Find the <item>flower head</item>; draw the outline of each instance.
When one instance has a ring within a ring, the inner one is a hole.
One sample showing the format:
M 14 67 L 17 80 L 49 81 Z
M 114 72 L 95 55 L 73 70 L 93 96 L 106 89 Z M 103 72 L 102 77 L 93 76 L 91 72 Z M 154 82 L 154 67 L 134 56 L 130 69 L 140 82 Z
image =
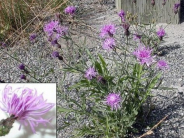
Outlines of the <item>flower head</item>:
M 124 21 L 125 21 L 125 12 L 122 10 L 118 13 L 119 17 L 121 17 L 121 20 Z
M 105 39 L 102 47 L 104 48 L 102 49 L 109 50 L 110 50 L 114 48 L 115 46 L 115 40 L 112 38 L 108 38 L 106 39 Z
M 49 37 L 51 37 L 53 34 L 55 29 L 58 28 L 59 22 L 57 21 L 52 21 L 50 22 L 46 24 L 45 23 L 44 30 L 48 36 Z
M 137 58 L 138 61 L 139 59 L 140 64 L 147 64 L 145 65 L 150 66 L 154 61 L 153 57 L 154 58 L 153 56 L 152 58 L 151 54 L 152 50 L 148 48 L 147 48 L 144 46 L 139 46 L 138 49 L 137 49 L 133 52 L 133 56 L 134 54 Z
M 121 107 L 120 106 L 121 99 L 120 94 L 112 93 L 110 93 L 106 98 L 106 104 L 110 106 L 112 111 L 113 110 L 115 109 L 116 110 Z
M 157 63 L 157 67 L 162 70 L 164 69 L 168 69 L 168 64 L 163 60 L 159 60 Z
M 140 41 L 141 37 L 141 35 L 138 35 L 137 33 L 133 35 L 133 40 L 136 41 Z
M 85 73 L 85 77 L 89 80 L 90 80 L 94 77 L 96 77 L 97 73 L 93 67 L 91 67 L 88 69 L 87 70 Z
M 72 6 L 67 6 L 69 7 L 65 8 L 64 12 L 67 14 L 72 15 L 74 15 L 75 11 L 76 11 L 76 7 Z
M 22 62 L 19 66 L 20 71 L 21 70 L 25 70 L 25 66 Z
M 4 89 L 2 97 L 2 99 L 0 102 L 0 109 L 5 112 L 9 114 L 10 116 L 14 116 L 18 122 L 19 121 L 21 123 L 19 129 L 20 131 L 22 125 L 24 124 L 26 127 L 28 123 L 29 124 L 31 128 L 33 133 L 35 133 L 35 127 L 39 124 L 44 124 L 44 125 L 49 122 L 50 119 L 43 119 L 42 116 L 43 115 L 47 113 L 54 105 L 54 104 L 45 102 L 47 101 L 43 99 L 43 94 L 39 95 L 37 95 L 37 91 L 29 88 L 20 88 L 13 90 L 12 91 L 12 87 L 8 86 L 7 85 Z
M 52 53 L 52 57 L 54 58 L 59 57 L 59 52 L 55 51 L 53 52 Z
M 29 38 L 31 40 L 29 41 L 33 41 L 36 37 L 36 34 L 31 34 Z
M 160 28 L 157 32 L 158 37 L 162 40 L 162 39 L 165 35 L 165 31 L 161 26 Z
M 106 35 L 113 36 L 115 34 L 116 28 L 115 30 L 115 25 L 111 24 L 107 24 L 109 25 L 104 25 L 101 29 L 100 37 L 101 36 L 103 39 Z
M 23 73 L 20 77 L 20 79 L 25 80 L 26 80 L 26 77 Z
M 178 12 L 178 9 L 180 5 L 180 3 L 176 3 L 175 2 L 174 7 L 173 9 L 175 14 L 179 13 Z

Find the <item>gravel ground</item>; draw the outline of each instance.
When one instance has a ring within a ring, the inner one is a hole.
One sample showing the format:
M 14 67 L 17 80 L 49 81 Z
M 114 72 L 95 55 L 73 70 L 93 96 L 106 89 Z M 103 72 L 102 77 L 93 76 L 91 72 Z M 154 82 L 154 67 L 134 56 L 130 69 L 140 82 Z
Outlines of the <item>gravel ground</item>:
M 184 24 L 176 25 L 159 24 L 156 26 L 167 26 L 166 31 L 167 35 L 164 39 L 164 41 L 161 45 L 161 49 L 164 51 L 164 55 L 159 58 L 163 59 L 169 62 L 169 70 L 164 72 L 163 73 L 164 78 L 162 86 L 167 86 L 172 87 L 177 89 L 173 90 L 156 90 L 152 92 L 154 96 L 152 100 L 155 108 L 150 114 L 150 115 L 146 120 L 147 124 L 152 125 L 156 124 L 164 117 L 168 115 L 167 119 L 162 123 L 162 125 L 155 129 L 152 135 L 147 136 L 147 138 L 184 138 L 184 73 L 183 75 L 184 68 L 183 63 L 184 65 Z M 12 48 L 5 48 L 1 49 L 0 53 L 1 57 L 0 74 L 1 79 L 7 82 L 27 82 L 19 79 L 21 72 L 17 67 L 20 64 L 5 53 L 7 52 L 11 55 L 15 55 L 24 63 L 34 70 L 36 75 L 35 76 L 39 76 L 44 74 L 44 72 L 52 71 L 53 69 L 53 74 L 45 77 L 39 78 L 36 79 L 41 82 L 58 82 L 61 86 L 63 83 L 63 91 L 67 93 L 67 86 L 72 83 L 76 81 L 76 76 L 71 74 L 67 74 L 67 78 L 64 83 L 62 80 L 63 76 L 61 71 L 62 65 L 58 60 L 53 60 L 50 55 L 52 51 L 51 47 L 49 46 L 43 33 L 40 33 L 36 40 L 36 42 L 32 44 L 28 43 L 24 44 L 24 46 L 17 45 Z M 89 25 L 93 27 L 95 31 L 98 31 L 102 25 L 111 22 L 119 24 L 118 20 L 119 18 L 116 13 L 115 5 L 113 0 L 103 5 L 99 5 L 98 0 L 81 0 L 74 3 L 84 8 L 79 10 L 81 18 Z M 95 53 L 104 53 L 104 56 L 108 56 L 108 54 L 102 51 L 99 44 L 98 33 L 87 31 L 82 28 L 84 34 L 85 32 L 88 39 L 86 45 Z M 74 128 L 79 127 L 74 124 L 74 125 L 62 131 L 58 132 L 58 138 L 69 138 Z M 63 120 L 63 113 L 62 115 L 58 115 L 57 122 L 58 127 L 62 126 Z M 59 101 L 59 94 L 57 104 L 62 105 L 68 104 L 60 100 Z M 122 30 L 118 29 L 119 34 L 115 37 L 123 39 L 121 35 Z M 84 37 L 78 35 L 76 38 L 80 40 Z M 142 133 L 146 132 L 149 128 L 146 129 L 144 128 Z M 36 82 L 30 79 L 29 82 Z

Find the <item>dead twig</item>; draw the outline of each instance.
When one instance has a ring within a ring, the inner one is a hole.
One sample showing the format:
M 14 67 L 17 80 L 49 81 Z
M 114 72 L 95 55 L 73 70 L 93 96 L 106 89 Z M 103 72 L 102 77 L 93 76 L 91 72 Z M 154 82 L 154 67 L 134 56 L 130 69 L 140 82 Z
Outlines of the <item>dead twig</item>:
M 169 115 L 166 116 L 155 125 L 148 131 L 139 137 L 140 138 L 142 138 L 149 135 L 153 134 L 153 130 L 159 126 Z

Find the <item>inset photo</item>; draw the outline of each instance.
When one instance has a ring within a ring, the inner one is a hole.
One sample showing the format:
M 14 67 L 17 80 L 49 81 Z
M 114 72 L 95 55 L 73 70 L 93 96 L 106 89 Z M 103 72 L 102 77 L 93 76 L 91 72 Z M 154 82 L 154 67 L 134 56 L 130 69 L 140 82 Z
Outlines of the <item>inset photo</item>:
M 2 83 L 4 84 L 0 84 L 0 137 L 7 138 L 56 138 L 56 83 Z

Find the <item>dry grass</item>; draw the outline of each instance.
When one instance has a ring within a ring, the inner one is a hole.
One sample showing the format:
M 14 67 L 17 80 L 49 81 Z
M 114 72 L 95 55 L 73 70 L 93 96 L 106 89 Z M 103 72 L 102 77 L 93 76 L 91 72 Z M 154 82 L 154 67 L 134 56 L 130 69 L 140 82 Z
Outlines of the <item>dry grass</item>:
M 26 35 L 39 29 L 43 24 L 43 20 L 47 17 L 53 14 L 57 11 L 62 12 L 64 8 L 65 8 L 69 1 L 70 0 L 0 0 L 0 41 L 11 42 L 10 45 L 15 44 L 13 43 L 21 38 L 24 38 Z

